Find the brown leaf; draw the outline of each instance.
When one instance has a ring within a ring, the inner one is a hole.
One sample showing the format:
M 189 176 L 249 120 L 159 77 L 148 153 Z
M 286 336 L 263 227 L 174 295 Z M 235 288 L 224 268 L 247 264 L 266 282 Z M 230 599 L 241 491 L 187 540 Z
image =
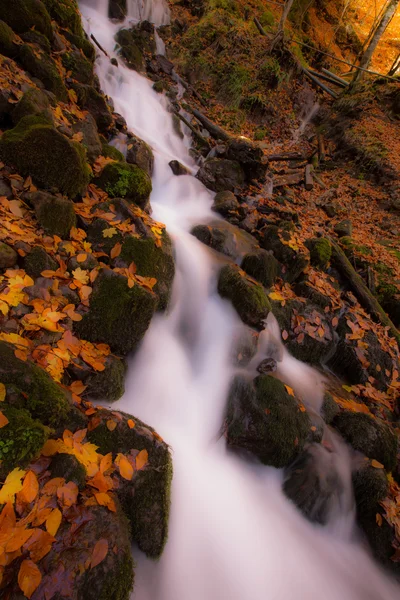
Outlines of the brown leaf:
M 63 507 L 69 507 L 75 504 L 77 500 L 79 490 L 77 486 L 74 482 L 71 481 L 63 486 L 57 489 L 57 496 Z
M 91 569 L 95 567 L 101 563 L 107 555 L 108 551 L 108 541 L 103 538 L 96 542 L 95 546 L 94 546 L 90 564 Z
M 35 591 L 41 582 L 42 576 L 39 568 L 35 565 L 33 561 L 29 560 L 24 560 L 21 564 L 20 569 L 18 575 L 18 583 L 20 588 L 29 600 Z
M 19 528 L 13 529 L 12 535 L 8 539 L 4 547 L 5 552 L 10 553 L 14 552 L 22 547 L 31 536 L 35 530 L 29 529 L 30 530 Z
M 31 560 L 36 563 L 40 561 L 44 556 L 46 556 L 51 549 L 53 542 L 54 544 L 55 538 L 51 534 L 39 528 L 31 530 L 33 534 L 29 539 L 24 545 L 24 550 L 29 551 Z
M 106 425 L 109 431 L 113 431 L 116 428 L 117 424 L 115 420 L 109 419 L 108 421 L 107 419 Z

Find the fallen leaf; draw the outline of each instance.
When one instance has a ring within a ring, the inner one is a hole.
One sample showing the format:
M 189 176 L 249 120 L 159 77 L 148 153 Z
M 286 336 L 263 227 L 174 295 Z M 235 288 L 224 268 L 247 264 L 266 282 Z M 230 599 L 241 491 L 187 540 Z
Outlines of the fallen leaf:
M 39 491 L 39 486 L 37 478 L 34 472 L 30 470 L 26 475 L 24 479 L 22 488 L 21 492 L 23 495 L 27 503 L 31 503 L 36 498 Z
M 96 542 L 95 546 L 94 546 L 90 564 L 91 569 L 95 567 L 101 563 L 107 555 L 108 551 L 108 541 L 103 538 Z
M 136 457 L 136 466 L 137 470 L 140 470 L 145 467 L 148 461 L 148 452 L 146 449 L 142 449 Z
M 57 532 L 60 525 L 62 519 L 62 515 L 61 511 L 57 508 L 55 508 L 46 519 L 46 529 L 50 535 L 55 536 Z
M 124 455 L 119 453 L 117 456 L 116 461 L 115 461 L 118 466 L 120 474 L 123 478 L 130 481 L 132 479 L 134 471 L 133 467 L 128 460 Z
M 0 383 L 0 402 L 4 401 L 6 396 L 6 388 L 4 384 L 2 383 Z
M 285 342 L 288 338 L 288 332 L 285 330 L 282 331 L 282 337 L 284 341 L 285 339 Z
M 21 470 L 21 469 L 17 467 L 8 474 L 3 486 L 0 491 L 0 504 L 4 504 L 12 500 L 13 502 L 15 494 L 19 492 L 22 488 L 22 481 L 21 481 L 25 474 L 25 471 Z
M 127 422 L 128 425 L 130 429 L 133 429 L 135 426 L 135 422 L 131 419 L 130 418 Z
M 371 466 L 377 469 L 384 469 L 384 465 L 378 461 L 374 459 L 372 460 L 371 461 Z
M 115 420 L 109 419 L 108 421 L 107 419 L 106 425 L 109 431 L 113 431 L 116 428 L 117 424 Z
M 26 597 L 30 599 L 32 595 L 35 591 L 41 582 L 42 578 L 41 573 L 39 569 L 32 560 L 24 560 L 21 564 L 18 575 L 18 583 L 20 588 Z
M 377 513 L 376 516 L 376 522 L 380 528 L 382 526 L 382 522 L 383 522 L 381 514 Z
M 113 259 L 119 256 L 121 252 L 122 247 L 121 243 L 117 242 L 113 248 L 111 249 L 110 256 Z
M 9 422 L 8 418 L 4 415 L 2 411 L 0 411 L 0 428 L 2 428 L 6 426 Z

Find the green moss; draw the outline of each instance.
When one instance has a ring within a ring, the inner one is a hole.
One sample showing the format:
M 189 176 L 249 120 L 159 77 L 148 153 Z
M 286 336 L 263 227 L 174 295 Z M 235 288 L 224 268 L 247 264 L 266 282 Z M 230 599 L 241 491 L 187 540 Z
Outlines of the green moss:
M 219 99 L 225 103 L 231 108 L 239 108 L 244 94 L 246 85 L 250 79 L 250 74 L 247 68 L 243 64 L 239 64 L 236 62 L 232 62 L 232 63 L 225 65 L 222 77 L 220 82 L 220 86 L 218 95 Z
M 264 140 L 266 137 L 268 133 L 268 132 L 267 128 L 263 127 L 257 127 L 254 133 L 254 140 L 259 141 Z
M 75 456 L 61 453 L 54 456 L 49 469 L 52 478 L 59 477 L 64 478 L 66 482 L 73 481 L 81 490 L 85 487 L 86 479 L 86 468 L 79 462 Z
M 51 45 L 47 37 L 39 32 L 34 30 L 29 31 L 24 33 L 20 35 L 21 39 L 25 42 L 32 44 L 38 45 L 46 54 L 51 54 Z
M 275 18 L 273 14 L 270 10 L 266 9 L 261 15 L 259 19 L 260 22 L 262 26 L 268 30 L 272 28 L 275 22 Z
M 268 88 L 275 89 L 282 82 L 284 78 L 284 74 L 281 68 L 279 61 L 275 57 L 269 56 L 264 61 L 260 67 L 257 74 L 257 78 L 260 82 L 260 83 Z
M 41 185 L 49 187 L 53 186 L 69 196 L 74 197 L 85 189 L 89 181 L 89 173 L 83 148 L 78 144 L 70 141 L 64 136 L 53 128 L 51 124 L 44 118 L 39 116 L 29 116 L 21 119 L 15 128 L 4 133 L 0 141 L 0 156 L 3 161 L 15 167 L 24 176 L 30 176 Z
M 41 90 L 35 88 L 31 88 L 25 92 L 21 99 L 16 105 L 12 114 L 12 119 L 14 124 L 17 124 L 23 117 L 33 115 L 40 115 L 46 118 L 50 121 L 52 118 L 52 114 L 50 108 L 50 103 L 46 94 Z
M 53 258 L 49 256 L 41 246 L 34 246 L 24 259 L 23 264 L 24 268 L 27 274 L 34 278 L 40 277 L 42 271 L 47 270 L 57 270 L 58 264 Z
M 99 178 L 96 180 L 96 184 L 107 192 L 110 197 L 119 197 L 124 198 L 141 206 L 145 205 L 149 197 L 152 190 L 151 178 L 141 169 L 138 166 L 120 162 L 117 163 L 111 163 L 107 164 Z
M 12 267 L 16 264 L 18 260 L 18 256 L 14 249 L 10 246 L 4 242 L 0 242 L 0 269 Z
M 67 40 L 72 44 L 83 51 L 84 55 L 93 63 L 96 56 L 96 52 L 94 47 L 90 41 L 86 37 L 77 35 L 73 33 L 67 29 L 63 30 L 62 29 L 62 33 Z
M 321 409 L 321 415 L 325 422 L 325 423 L 330 424 L 337 415 L 339 414 L 340 410 L 338 405 L 335 401 L 333 397 L 329 392 L 325 392 Z
M 77 95 L 78 103 L 81 108 L 89 111 L 95 119 L 100 132 L 106 133 L 113 123 L 113 119 L 110 110 L 104 97 L 91 85 L 82 84 L 74 81 L 71 85 Z
M 218 282 L 218 291 L 221 296 L 230 300 L 241 318 L 247 325 L 261 327 L 262 322 L 268 315 L 271 309 L 271 305 L 265 292 L 262 286 L 255 283 L 246 277 L 244 273 L 236 266 L 230 265 L 226 265 L 221 270 Z
M 279 275 L 281 270 L 281 267 L 273 255 L 264 250 L 261 250 L 244 256 L 241 267 L 246 273 L 260 282 L 264 287 L 271 287 Z
M 109 571 L 106 575 L 101 578 L 101 589 L 94 592 L 92 586 L 89 585 L 84 596 L 86 600 L 130 600 L 134 581 L 134 563 L 129 547 L 120 557 L 113 569 Z
M 143 337 L 149 325 L 154 312 L 157 306 L 157 298 L 155 294 L 138 285 L 129 288 L 125 277 L 105 268 L 99 274 L 95 282 L 91 296 L 89 312 L 84 315 L 82 321 L 75 323 L 75 329 L 83 338 L 93 342 L 101 342 L 109 344 L 113 352 L 125 355 L 134 349 Z
M 76 216 L 73 202 L 62 198 L 55 197 L 51 197 L 39 203 L 35 208 L 36 217 L 40 225 L 45 231 L 51 235 L 56 235 L 63 239 L 68 239 L 71 228 L 76 226 Z
M 60 25 L 79 37 L 83 37 L 83 33 L 78 4 L 76 0 L 43 0 L 46 7 L 52 18 Z
M 33 28 L 42 33 L 51 40 L 53 35 L 50 17 L 43 3 L 39 0 L 3 0 L 0 4 L 0 18 L 8 24 L 15 32 L 20 33 L 28 31 Z
M 167 307 L 171 292 L 175 269 L 172 253 L 172 246 L 171 241 L 167 233 L 163 231 L 161 247 L 157 247 L 153 238 L 143 239 L 131 236 L 124 241 L 119 258 L 129 264 L 134 261 L 137 269 L 137 274 L 146 277 L 153 277 L 157 279 L 157 283 L 153 289 L 160 297 L 159 308 L 164 309 Z
M 111 250 L 117 242 L 122 244 L 123 238 L 122 232 L 118 232 L 110 237 L 106 237 L 102 234 L 105 230 L 110 229 L 110 223 L 102 219 L 95 219 L 89 227 L 87 232 L 88 240 L 92 243 L 93 247 L 96 251 L 101 251 L 109 254 Z M 103 262 L 108 261 L 107 257 L 102 257 Z
M 386 497 L 389 489 L 389 483 L 385 472 L 381 469 L 376 469 L 368 463 L 353 474 L 353 480 L 354 492 L 358 516 L 372 516 L 375 520 L 375 516 L 378 511 L 378 503 Z
M 22 409 L 18 409 L 3 403 L 0 410 L 9 421 L 9 423 L 0 429 L 0 454 L 1 474 L 6 473 L 17 466 L 24 466 L 37 455 L 49 436 L 50 430 L 37 421 L 32 419 L 28 412 Z
M 66 70 L 71 72 L 71 76 L 77 81 L 84 84 L 91 84 L 93 81 L 94 72 L 93 71 L 93 64 L 89 61 L 77 51 L 71 52 L 66 52 L 61 55 L 62 63 Z
M 107 360 L 104 371 L 93 373 L 85 382 L 86 387 L 85 396 L 93 400 L 97 400 L 109 402 L 114 402 L 121 398 L 125 390 L 124 382 L 127 368 L 126 362 L 111 355 Z
M 155 91 L 158 93 L 162 93 L 162 92 L 167 90 L 169 88 L 163 80 L 158 80 L 160 81 L 155 82 L 152 87 L 154 91 Z
M 19 59 L 25 69 L 32 75 L 42 81 L 46 89 L 54 93 L 58 100 L 66 102 L 69 98 L 63 81 L 60 75 L 54 60 L 49 56 L 38 46 L 34 48 L 27 44 L 20 46 L 19 55 Z
M 111 158 L 115 160 L 124 163 L 125 159 L 124 155 L 118 149 L 111 145 L 107 143 L 103 143 L 102 146 L 102 155 L 106 157 Z
M 318 267 L 322 269 L 326 268 L 331 258 L 332 250 L 331 245 L 329 240 L 325 238 L 315 238 L 308 241 L 307 247 L 309 248 L 310 252 L 310 261 L 312 265 Z
M 15 43 L 16 37 L 13 31 L 5 22 L 0 20 L 0 54 L 4 54 L 2 55 L 13 58 L 17 55 L 18 51 L 18 47 Z
M 4 342 L 0 342 L 0 381 L 6 384 L 13 384 L 26 394 L 25 407 L 29 412 L 33 418 L 38 418 L 45 425 L 56 426 L 66 422 L 71 410 L 70 406 L 63 392 L 44 370 L 29 361 L 23 361 L 15 357 L 14 351 L 14 347 Z

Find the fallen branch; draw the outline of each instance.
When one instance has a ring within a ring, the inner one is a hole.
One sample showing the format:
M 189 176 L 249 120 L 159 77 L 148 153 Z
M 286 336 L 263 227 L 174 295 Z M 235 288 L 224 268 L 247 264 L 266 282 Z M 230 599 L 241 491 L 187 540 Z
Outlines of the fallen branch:
M 346 80 L 325 68 L 321 68 L 322 72 L 329 76 L 333 79 L 337 81 L 343 85 L 343 87 L 349 87 L 350 84 Z
M 300 184 L 304 179 L 304 171 L 299 173 L 279 176 L 273 179 L 273 189 L 280 187 L 296 185 Z
M 102 52 L 109 58 L 110 58 L 108 54 L 105 49 L 101 46 L 93 34 L 90 35 L 92 36 L 90 36 L 93 41 Z
M 320 81 L 309 71 L 305 68 L 303 66 L 303 71 L 305 75 L 309 77 L 312 81 L 324 91 L 330 95 L 335 99 L 339 98 L 338 97 L 338 94 L 337 94 L 327 86 Z
M 319 133 L 317 137 L 318 145 L 318 149 L 319 161 L 321 164 L 325 162 L 326 153 L 325 149 L 325 145 L 323 136 Z
M 262 35 L 266 37 L 271 38 L 273 37 L 266 32 L 257 18 L 255 16 L 253 20 L 255 24 L 261 35 Z
M 343 251 L 334 240 L 330 239 L 332 247 L 332 261 L 336 267 L 346 279 L 349 283 L 351 288 L 363 307 L 377 320 L 384 326 L 389 328 L 390 332 L 400 345 L 400 333 L 381 306 L 377 300 L 370 291 L 360 276 L 355 270 L 351 264 Z
M 200 103 L 204 106 L 206 106 L 206 103 L 198 92 L 188 83 L 178 74 L 174 71 L 173 74 L 173 79 L 178 82 L 190 93 L 198 99 Z
M 289 153 L 284 153 L 271 155 L 267 156 L 269 162 L 288 161 L 300 160 L 302 161 L 304 160 L 304 156 L 296 152 L 287 152 Z
M 230 135 L 220 127 L 212 122 L 211 120 L 204 116 L 201 112 L 196 109 L 191 109 L 193 115 L 203 126 L 216 140 L 220 139 L 224 141 L 229 141 L 232 139 Z
M 342 88 L 346 88 L 347 86 L 333 78 L 329 76 L 322 73 L 320 73 L 311 69 L 307 70 L 313 75 L 317 77 L 334 85 L 338 86 Z
M 307 164 L 305 171 L 304 177 L 305 183 L 305 189 L 308 191 L 312 190 L 314 186 L 313 177 L 313 167 L 311 164 Z
M 201 143 L 207 147 L 210 148 L 210 144 L 208 142 L 196 129 L 190 122 L 177 111 L 173 111 L 173 114 L 177 116 L 194 134 Z

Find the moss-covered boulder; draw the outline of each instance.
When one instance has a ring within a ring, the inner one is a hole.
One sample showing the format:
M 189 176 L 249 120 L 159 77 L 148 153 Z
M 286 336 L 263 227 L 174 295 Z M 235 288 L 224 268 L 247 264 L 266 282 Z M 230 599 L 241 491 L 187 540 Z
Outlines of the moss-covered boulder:
M 205 162 L 203 166 L 199 170 L 196 176 L 206 187 L 216 192 L 229 191 L 234 192 L 235 190 L 240 191 L 244 185 L 245 177 L 242 167 L 238 162 L 226 159 L 212 158 Z
M 226 216 L 233 212 L 237 211 L 239 209 L 240 205 L 234 194 L 230 191 L 224 190 L 226 191 L 221 191 L 216 194 L 213 202 L 212 209 L 213 210 L 224 216 Z
M 266 287 L 271 287 L 280 275 L 281 271 L 281 266 L 274 256 L 270 253 L 262 249 L 245 255 L 241 264 L 241 268 L 249 275 L 254 278 Z
M 72 128 L 75 133 L 81 133 L 83 137 L 81 142 L 86 150 L 87 156 L 90 162 L 94 162 L 99 155 L 102 154 L 102 145 L 94 117 L 89 112 L 84 118 L 84 119 L 74 124 Z
M 78 262 L 77 256 L 72 256 L 68 261 L 67 265 L 69 273 L 71 272 L 79 267 L 84 270 L 91 270 L 98 266 L 98 261 L 94 255 L 86 252 L 86 256 L 85 260 Z
M 108 269 L 103 269 L 99 274 L 95 282 L 90 300 L 89 310 L 80 322 L 75 323 L 75 329 L 81 337 L 93 342 L 100 342 L 109 344 L 113 352 L 124 355 L 135 349 L 143 337 L 150 323 L 152 317 L 157 307 L 157 296 L 153 293 L 137 284 L 129 289 L 127 278 Z
M 240 258 L 247 253 L 254 251 L 259 247 L 255 238 L 245 231 L 226 221 L 221 220 L 213 221 L 206 225 L 204 224 L 195 226 L 190 232 L 199 240 L 213 249 L 234 259 Z
M 352 233 L 352 224 L 350 220 L 349 219 L 345 219 L 336 224 L 334 228 L 335 233 L 340 237 L 348 236 L 351 237 Z
M 245 174 L 246 181 L 250 182 L 262 178 L 265 174 L 268 165 L 263 160 L 263 152 L 259 145 L 253 143 L 249 140 L 239 138 L 237 139 L 233 139 L 228 142 L 226 155 L 228 159 L 239 162 Z
M 40 277 L 41 273 L 46 270 L 57 270 L 58 266 L 57 261 L 47 254 L 45 250 L 40 246 L 36 246 L 23 258 L 23 266 L 27 274 L 34 278 Z
M 84 55 L 93 63 L 95 59 L 96 55 L 95 49 L 91 42 L 84 36 L 77 35 L 73 33 L 67 29 L 63 29 L 61 32 L 66 39 L 74 46 L 78 49 L 83 51 Z
M 120 47 L 120 54 L 124 59 L 128 67 L 139 72 L 144 70 L 145 63 L 144 58 L 146 54 L 153 55 L 156 51 L 156 45 L 154 35 L 154 26 L 147 21 L 145 21 L 129 29 L 122 29 L 116 33 L 116 40 Z
M 97 218 L 93 221 L 88 228 L 87 233 L 87 238 L 95 251 L 104 252 L 108 254 L 117 242 L 122 244 L 123 238 L 122 233 L 118 231 L 110 237 L 107 234 L 107 230 L 111 229 L 109 222 L 104 219 Z M 102 257 L 103 262 L 107 261 L 107 257 Z
M 104 96 L 97 91 L 94 86 L 75 82 L 71 86 L 74 91 L 76 92 L 79 106 L 83 109 L 87 110 L 91 113 L 95 120 L 100 132 L 107 133 L 107 132 L 113 123 L 113 118 Z
M 28 31 L 33 28 L 42 33 L 51 40 L 53 36 L 50 16 L 43 3 L 39 0 L 3 0 L 0 4 L 0 19 L 6 22 L 15 32 L 20 33 Z
M 75 35 L 83 38 L 83 33 L 80 14 L 77 0 L 42 0 L 52 18 L 62 27 L 69 30 Z
M 388 281 L 385 276 L 381 276 L 378 280 L 378 284 L 376 288 L 376 296 L 383 309 L 387 312 L 389 316 L 398 329 L 400 327 L 400 294 L 397 285 L 395 285 L 394 281 Z
M 89 182 L 89 173 L 82 147 L 78 144 L 70 141 L 64 136 L 53 128 L 51 124 L 44 118 L 40 116 L 29 116 L 21 119 L 15 128 L 5 132 L 0 140 L 0 158 L 7 164 L 14 166 L 24 176 L 30 175 L 36 182 L 46 187 L 54 187 L 72 198 L 83 191 Z
M 64 239 L 68 239 L 71 228 L 76 226 L 76 216 L 73 202 L 67 199 L 62 198 L 43 192 L 38 191 L 30 194 L 30 198 L 35 210 L 36 217 L 40 225 L 45 231 L 51 235 L 56 235 Z
M 121 398 L 125 390 L 124 382 L 127 368 L 127 366 L 124 360 L 112 355 L 107 357 L 104 370 L 100 372 L 96 372 L 90 371 L 90 376 L 81 378 L 86 386 L 85 396 L 91 400 L 99 401 L 114 402 Z
M 226 265 L 221 270 L 218 282 L 218 291 L 221 296 L 230 300 L 244 323 L 251 326 L 262 327 L 262 322 L 268 315 L 271 310 L 271 305 L 265 292 L 263 287 L 247 277 L 245 273 L 235 265 Z
M 121 162 L 107 164 L 100 176 L 96 181 L 96 185 L 105 190 L 111 198 L 123 198 L 140 206 L 145 207 L 149 198 L 152 188 L 151 180 L 147 173 L 137 166 Z
M 127 14 L 127 0 L 109 0 L 108 12 L 109 18 L 114 19 L 120 21 L 124 20 Z
M 0 472 L 3 476 L 17 466 L 25 466 L 30 460 L 36 456 L 46 441 L 50 433 L 50 429 L 31 417 L 27 410 L 15 408 L 3 402 L 1 406 L 1 411 L 8 420 L 8 424 L 0 428 Z
M 332 251 L 331 244 L 329 240 L 325 238 L 314 238 L 308 241 L 307 246 L 310 251 L 310 262 L 312 265 L 322 269 L 326 268 L 331 258 Z
M 328 426 L 339 413 L 340 409 L 338 405 L 335 401 L 333 397 L 329 392 L 325 392 L 324 395 L 322 404 L 321 409 L 321 416 L 325 422 Z
M 367 517 L 372 517 L 375 521 L 375 516 L 378 510 L 378 503 L 386 497 L 389 489 L 389 484 L 386 473 L 383 469 L 378 469 L 372 466 L 369 461 L 365 461 L 365 463 L 354 473 L 352 478 L 358 518 L 362 520 Z
M 116 148 L 110 144 L 106 143 L 107 142 L 102 142 L 102 148 L 101 152 L 102 156 L 106 157 L 111 158 L 119 162 L 124 162 L 125 158 L 122 152 L 121 152 Z
M 75 50 L 63 53 L 61 56 L 62 63 L 67 72 L 70 71 L 73 79 L 83 84 L 92 84 L 94 76 L 93 65 L 80 51 Z
M 12 114 L 12 120 L 15 125 L 24 117 L 32 115 L 40 115 L 46 118 L 50 123 L 52 119 L 52 113 L 50 107 L 50 102 L 48 96 L 44 91 L 35 88 L 31 88 L 26 91 L 20 100 L 16 105 Z
M 123 260 L 128 267 L 133 261 L 136 266 L 136 273 L 141 276 L 146 277 L 153 277 L 157 279 L 157 283 L 152 290 L 159 296 L 159 309 L 165 309 L 168 304 L 172 288 L 175 271 L 175 267 L 173 258 L 172 245 L 169 235 L 163 230 L 161 247 L 156 245 L 154 238 L 145 239 L 131 236 L 124 240 L 119 258 L 120 261 Z
M 31 44 L 35 44 L 39 46 L 46 54 L 51 54 L 51 45 L 49 40 L 46 36 L 39 32 L 35 30 L 31 30 L 24 33 L 20 34 L 21 39 L 25 42 Z
M 309 265 L 309 257 L 306 250 L 305 252 L 301 251 L 292 239 L 292 233 L 286 229 L 280 228 L 274 225 L 265 228 L 263 238 L 260 244 L 265 250 L 272 250 L 277 260 L 283 264 L 286 268 L 285 279 L 290 283 L 296 281 Z
M 229 393 L 226 420 L 226 438 L 229 445 L 248 451 L 258 457 L 262 463 L 280 468 L 288 465 L 302 450 L 311 428 L 311 423 L 307 414 L 302 407 L 293 396 L 289 395 L 283 383 L 272 377 L 265 375 L 256 378 L 254 384 L 242 376 L 238 376 L 234 379 Z
M 10 246 L 4 242 L 0 242 L 0 269 L 3 269 L 13 267 L 17 262 L 18 256 L 14 249 Z
M 388 471 L 392 470 L 396 463 L 398 439 L 393 430 L 381 420 L 368 414 L 348 411 L 344 411 L 335 417 L 332 423 L 334 427 L 338 430 L 345 440 L 356 450 L 362 453 L 369 458 L 374 459 L 383 464 Z
M 63 391 L 51 378 L 44 370 L 30 362 L 21 360 L 15 356 L 14 352 L 15 348 L 4 342 L 0 342 L 0 381 L 5 384 L 15 385 L 18 388 L 26 395 L 23 408 L 29 411 L 30 415 L 34 418 L 38 418 L 44 425 L 57 426 L 67 422 L 71 412 L 71 407 Z
M 162 552 L 167 538 L 170 497 L 170 487 L 172 476 L 172 462 L 168 446 L 153 429 L 135 417 L 122 413 L 118 416 L 113 412 L 104 409 L 97 413 L 101 420 L 101 424 L 88 433 L 88 439 L 99 447 L 99 451 L 103 454 L 112 452 L 114 457 L 118 452 L 133 456 L 139 451 L 147 451 L 148 461 L 144 469 L 136 470 L 132 481 L 122 480 L 116 491 L 126 514 L 131 521 L 132 537 L 142 551 L 152 558 L 158 558 Z M 107 426 L 107 422 L 111 419 L 118 424 L 111 432 Z
M 14 42 L 16 42 L 16 37 L 12 29 L 4 21 L 0 20 L 0 54 L 11 58 L 15 58 L 18 53 L 18 45 Z
M 37 44 L 32 46 L 28 44 L 24 44 L 19 51 L 19 59 L 23 67 L 33 76 L 37 78 L 42 82 L 46 89 L 54 93 L 58 100 L 67 102 L 68 96 L 66 88 L 57 68 L 56 64 L 53 59 L 44 52 Z
M 153 152 L 150 146 L 146 142 L 134 136 L 129 138 L 127 145 L 127 152 L 126 161 L 131 164 L 135 164 L 148 174 L 151 177 L 153 173 L 154 163 L 154 157 Z

